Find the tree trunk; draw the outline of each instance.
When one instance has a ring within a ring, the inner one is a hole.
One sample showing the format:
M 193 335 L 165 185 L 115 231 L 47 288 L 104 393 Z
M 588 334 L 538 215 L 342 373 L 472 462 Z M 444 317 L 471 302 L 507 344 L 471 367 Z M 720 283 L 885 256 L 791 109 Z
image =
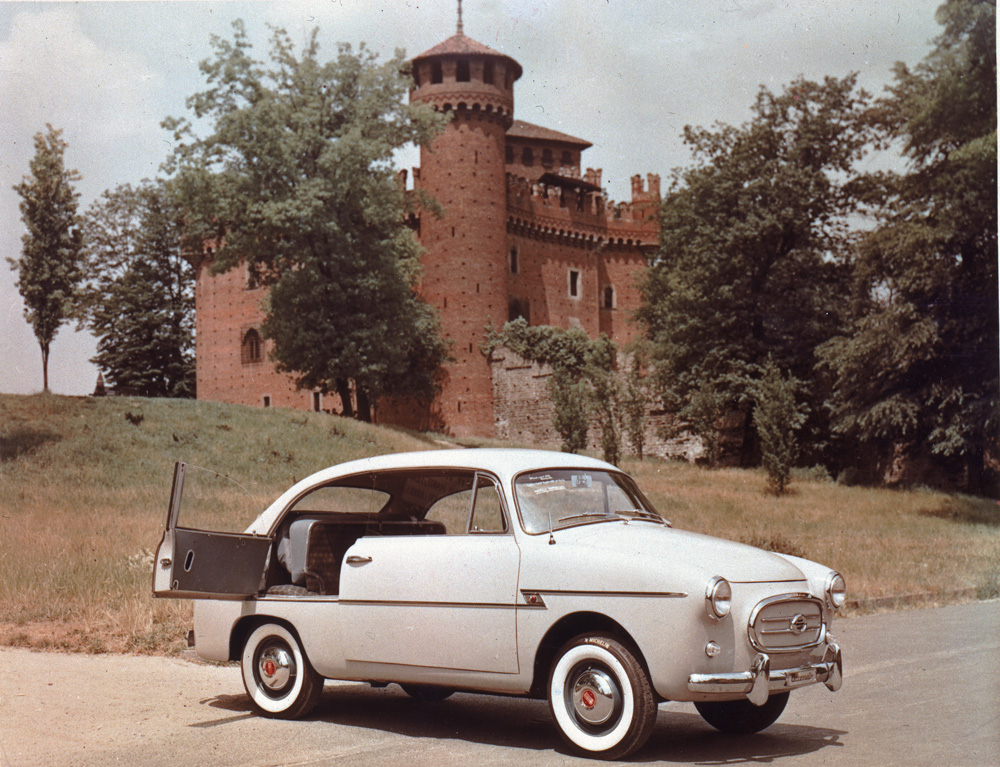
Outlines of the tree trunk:
M 753 424 L 753 419 L 754 407 L 752 404 L 747 407 L 743 421 L 739 461 L 740 468 L 748 468 L 757 465 L 757 446 L 756 433 Z
M 356 390 L 357 402 L 357 416 L 358 420 L 369 423 L 371 422 L 371 409 L 369 399 L 367 394 L 362 388 L 358 387 Z
M 41 349 L 43 369 L 43 392 L 49 393 L 48 374 L 49 344 L 42 344 Z
M 348 379 L 336 379 L 336 388 L 342 403 L 342 416 L 349 418 L 354 418 L 355 416 Z
M 985 450 L 980 446 L 975 446 L 967 458 L 966 467 L 967 472 L 966 491 L 972 495 L 993 497 L 997 495 L 996 488 L 987 488 L 985 458 Z

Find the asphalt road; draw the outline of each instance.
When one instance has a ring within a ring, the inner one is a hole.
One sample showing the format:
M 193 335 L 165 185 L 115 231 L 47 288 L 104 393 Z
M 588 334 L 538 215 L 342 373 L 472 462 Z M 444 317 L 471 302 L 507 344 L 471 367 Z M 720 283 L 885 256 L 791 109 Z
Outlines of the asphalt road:
M 213 765 L 321 767 L 325 765 L 532 765 L 593 764 L 565 754 L 544 702 L 459 694 L 440 704 L 417 704 L 394 686 L 379 691 L 360 684 L 328 683 L 319 706 L 309 720 L 288 722 L 260 719 L 250 713 L 237 668 L 153 657 L 71 655 L 4 649 L 0 651 L 0 767 Z M 1000 764 L 1000 600 L 840 620 L 834 633 L 845 651 L 845 684 L 836 695 L 820 685 L 795 692 L 782 718 L 765 732 L 749 737 L 723 737 L 703 723 L 690 704 L 663 704 L 652 740 L 631 761 L 700 765 L 730 764 L 974 767 Z

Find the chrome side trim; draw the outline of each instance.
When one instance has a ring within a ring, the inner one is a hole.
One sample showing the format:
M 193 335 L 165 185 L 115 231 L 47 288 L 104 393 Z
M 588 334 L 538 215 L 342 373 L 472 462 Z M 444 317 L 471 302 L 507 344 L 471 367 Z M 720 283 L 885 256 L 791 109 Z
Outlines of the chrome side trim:
M 689 595 L 684 592 L 607 591 L 571 590 L 551 589 L 547 590 L 533 589 L 522 589 L 522 593 L 533 593 L 541 595 L 572 596 L 621 597 L 654 598 L 685 598 Z

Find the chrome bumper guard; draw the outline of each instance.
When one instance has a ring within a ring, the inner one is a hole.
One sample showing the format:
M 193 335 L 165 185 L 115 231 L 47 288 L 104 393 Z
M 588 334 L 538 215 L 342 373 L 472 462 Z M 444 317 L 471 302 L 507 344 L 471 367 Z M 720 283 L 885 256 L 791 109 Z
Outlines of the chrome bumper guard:
M 744 694 L 751 703 L 760 706 L 766 702 L 770 693 L 786 691 L 822 681 L 832 691 L 838 691 L 842 685 L 842 654 L 838 644 L 829 643 L 822 662 L 790 669 L 770 670 L 770 656 L 758 652 L 751 665 L 751 669 L 746 672 L 711 674 L 690 674 L 687 689 L 698 693 Z

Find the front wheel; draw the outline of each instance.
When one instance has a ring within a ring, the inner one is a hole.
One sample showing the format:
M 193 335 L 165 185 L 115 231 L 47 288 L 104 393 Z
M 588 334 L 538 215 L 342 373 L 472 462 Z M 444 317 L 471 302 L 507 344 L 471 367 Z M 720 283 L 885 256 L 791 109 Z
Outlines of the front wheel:
M 695 702 L 696 708 L 705 721 L 720 731 L 728 734 L 747 735 L 758 732 L 768 727 L 778 719 L 788 702 L 789 692 L 772 694 L 763 705 L 758 707 L 745 699 L 729 701 L 709 701 Z
M 549 677 L 548 694 L 550 709 L 564 741 L 579 755 L 609 759 L 620 759 L 638 750 L 648 739 L 655 724 L 657 705 L 648 674 L 633 652 L 619 641 L 602 635 L 581 635 L 568 642 L 559 652 Z
M 277 624 L 264 624 L 255 629 L 246 640 L 241 659 L 242 676 L 245 688 L 257 713 L 273 718 L 292 719 L 304 716 L 314 707 L 322 691 L 323 680 L 311 666 L 296 636 L 284 626 Z

